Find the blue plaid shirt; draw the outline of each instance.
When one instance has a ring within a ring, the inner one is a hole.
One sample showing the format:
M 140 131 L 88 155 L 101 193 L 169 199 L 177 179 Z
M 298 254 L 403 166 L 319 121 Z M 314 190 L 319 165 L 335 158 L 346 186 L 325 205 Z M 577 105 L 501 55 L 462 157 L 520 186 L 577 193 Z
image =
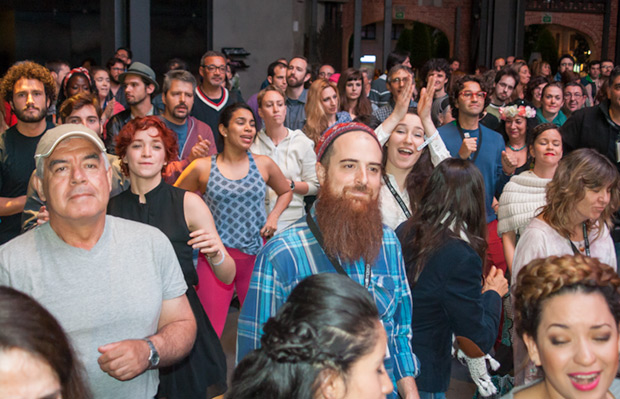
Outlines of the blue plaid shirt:
M 333 266 L 316 240 L 303 217 L 269 241 L 258 254 L 248 293 L 241 311 L 238 324 L 237 362 L 250 352 L 260 346 L 263 325 L 284 303 L 295 286 L 306 277 L 320 273 L 337 273 Z M 411 294 L 406 275 L 400 244 L 394 232 L 384 225 L 382 247 L 377 260 L 372 267 L 371 281 L 368 290 L 374 299 L 387 334 L 389 354 L 385 362 L 386 369 L 394 382 L 408 376 L 416 377 L 419 373 L 419 362 L 411 348 L 411 327 L 412 305 Z M 342 264 L 343 268 L 352 279 L 363 285 L 364 281 L 365 263 L 361 260 L 351 264 Z

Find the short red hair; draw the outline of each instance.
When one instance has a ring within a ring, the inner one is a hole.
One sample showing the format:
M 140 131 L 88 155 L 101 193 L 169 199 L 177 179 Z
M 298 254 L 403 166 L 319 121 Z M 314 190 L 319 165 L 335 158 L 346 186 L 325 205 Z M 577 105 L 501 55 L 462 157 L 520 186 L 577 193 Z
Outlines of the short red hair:
M 167 164 L 178 159 L 178 139 L 176 133 L 169 129 L 159 117 L 155 116 L 147 116 L 145 117 L 132 119 L 122 128 L 116 138 L 116 153 L 121 160 L 126 154 L 128 146 L 134 141 L 135 134 L 139 131 L 146 130 L 152 127 L 158 131 L 163 143 L 165 151 L 165 160 Z M 126 176 L 129 176 L 129 170 L 126 163 L 121 162 L 121 169 Z

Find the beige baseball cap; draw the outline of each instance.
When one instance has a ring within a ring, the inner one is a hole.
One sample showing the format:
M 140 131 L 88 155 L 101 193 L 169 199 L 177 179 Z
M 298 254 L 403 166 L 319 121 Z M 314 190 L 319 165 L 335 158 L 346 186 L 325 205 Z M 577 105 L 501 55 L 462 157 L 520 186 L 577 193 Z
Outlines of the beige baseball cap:
M 43 134 L 36 148 L 35 155 L 35 160 L 48 157 L 59 143 L 67 138 L 76 137 L 86 138 L 93 142 L 101 152 L 106 152 L 105 145 L 98 135 L 92 130 L 81 124 L 63 124 L 49 130 Z

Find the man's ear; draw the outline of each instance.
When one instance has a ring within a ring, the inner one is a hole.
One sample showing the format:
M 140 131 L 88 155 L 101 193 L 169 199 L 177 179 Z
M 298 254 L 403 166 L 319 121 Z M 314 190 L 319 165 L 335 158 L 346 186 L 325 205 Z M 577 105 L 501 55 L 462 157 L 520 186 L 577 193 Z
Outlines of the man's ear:
M 147 84 L 146 90 L 147 94 L 152 95 L 155 90 L 155 85 L 151 84 L 149 84 L 148 86 Z
M 320 185 L 322 186 L 325 180 L 327 171 L 326 170 L 322 163 L 318 162 L 317 162 L 315 166 L 315 168 L 318 180 Z
M 40 199 L 44 202 L 46 202 L 46 199 L 43 188 L 43 183 L 41 178 L 39 178 L 36 174 L 32 174 L 32 181 L 34 188 L 37 192 L 39 196 Z
M 304 78 L 304 83 L 308 81 L 311 77 L 311 74 L 309 73 L 307 73 Z
M 273 84 L 273 77 L 269 76 L 268 75 L 267 80 L 269 83 L 269 84 Z

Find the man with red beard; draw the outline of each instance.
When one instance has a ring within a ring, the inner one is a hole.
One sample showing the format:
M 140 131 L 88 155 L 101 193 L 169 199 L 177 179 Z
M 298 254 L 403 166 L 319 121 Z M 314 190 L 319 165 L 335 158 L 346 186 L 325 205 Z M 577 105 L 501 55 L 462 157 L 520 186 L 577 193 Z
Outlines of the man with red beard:
M 43 133 L 54 126 L 46 121 L 47 109 L 55 99 L 55 81 L 47 68 L 33 62 L 25 61 L 14 65 L 8 70 L 0 85 L 1 96 L 11 107 L 17 118 L 17 124 L 3 132 L 0 137 L 0 244 L 7 242 L 19 234 L 21 225 L 21 214 L 24 208 L 28 184 L 31 175 L 35 168 L 34 156 L 36 147 Z
M 317 201 L 309 214 L 295 222 L 268 242 L 258 254 L 249 290 L 239 318 L 237 352 L 238 361 L 252 350 L 259 347 L 263 325 L 286 300 L 293 288 L 306 277 L 320 273 L 340 273 L 348 276 L 367 288 L 375 300 L 388 337 L 388 353 L 384 364 L 402 398 L 418 398 L 414 377 L 418 374 L 419 364 L 411 349 L 411 295 L 407 281 L 400 245 L 393 231 L 382 225 L 378 201 L 381 183 L 382 150 L 374 132 L 362 123 L 336 124 L 324 133 L 317 146 L 317 176 L 321 185 Z

